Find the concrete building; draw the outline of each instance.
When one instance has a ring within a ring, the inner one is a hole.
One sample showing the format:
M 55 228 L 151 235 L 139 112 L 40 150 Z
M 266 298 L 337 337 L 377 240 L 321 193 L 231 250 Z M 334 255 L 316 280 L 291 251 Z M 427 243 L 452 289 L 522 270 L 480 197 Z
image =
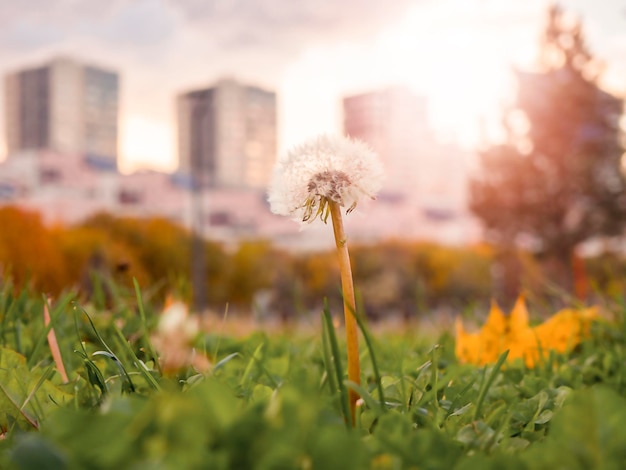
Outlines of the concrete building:
M 132 217 L 164 217 L 185 227 L 190 227 L 191 222 L 190 201 L 190 191 L 176 180 L 176 175 L 148 170 L 144 170 L 127 175 L 119 175 L 119 179 L 115 214 Z
M 31 150 L 15 153 L 0 165 L 0 206 L 11 205 L 39 211 L 44 221 L 50 223 L 62 223 L 67 224 L 76 223 L 99 211 L 114 212 L 118 209 L 119 176 L 118 172 L 100 171 L 95 168 L 81 155 L 62 154 L 48 150 Z
M 386 89 L 350 96 L 343 99 L 344 123 L 344 134 L 368 143 L 379 156 L 385 168 L 385 184 L 373 209 L 378 220 L 389 219 L 382 231 L 374 225 L 366 230 L 375 238 L 399 237 L 429 239 L 451 244 L 461 244 L 465 241 L 474 241 L 479 238 L 477 221 L 468 213 L 468 189 L 469 171 L 467 164 L 470 154 L 455 145 L 439 143 L 429 126 L 426 100 L 415 95 L 405 87 L 391 87 Z M 393 222 L 396 218 L 400 220 L 400 224 Z M 384 212 L 378 213 L 378 208 L 382 208 Z
M 231 79 L 218 81 L 210 88 L 192 91 L 179 95 L 177 102 L 178 126 L 179 171 L 194 176 L 202 186 L 216 188 L 266 188 L 277 153 L 277 128 L 276 93 L 255 87 L 241 84 Z
M 386 176 L 385 192 L 396 193 L 406 193 L 415 191 L 424 153 L 424 142 L 431 139 L 427 119 L 426 100 L 416 96 L 404 87 L 391 87 L 386 89 L 351 96 L 343 98 L 344 124 L 344 133 L 349 136 L 367 142 L 380 157 L 385 168 Z
M 5 76 L 6 141 L 9 158 L 24 151 L 47 150 L 62 154 L 81 155 L 98 168 L 112 170 L 117 168 L 118 144 L 118 123 L 119 79 L 116 73 L 80 63 L 69 58 L 57 58 L 38 67 L 20 70 Z

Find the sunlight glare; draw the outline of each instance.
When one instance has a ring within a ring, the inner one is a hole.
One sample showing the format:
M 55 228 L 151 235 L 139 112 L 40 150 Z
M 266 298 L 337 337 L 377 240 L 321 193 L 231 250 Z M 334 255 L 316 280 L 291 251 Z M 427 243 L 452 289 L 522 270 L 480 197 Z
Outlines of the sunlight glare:
M 147 167 L 160 171 L 170 172 L 176 170 L 177 164 L 174 149 L 174 139 L 172 127 L 166 123 L 156 121 L 140 116 L 129 116 L 121 120 L 121 147 L 120 172 L 129 173 L 143 167 Z
M 431 127 L 442 140 L 455 141 L 468 148 L 474 147 L 484 140 L 493 141 L 501 139 L 500 117 L 504 108 L 512 102 L 515 90 L 513 66 L 529 67 L 536 55 L 538 30 L 536 22 L 542 10 L 533 3 L 526 15 L 509 23 L 502 18 L 508 18 L 497 4 L 475 0 L 441 0 L 414 6 L 397 22 L 367 41 L 319 46 L 307 49 L 285 69 L 280 91 L 281 151 L 312 134 L 331 130 L 342 131 L 341 98 L 362 92 L 374 91 L 393 85 L 405 85 L 418 95 L 427 98 Z
M 529 39 L 515 30 L 503 35 L 502 25 L 495 24 L 483 25 L 480 17 L 474 12 L 474 18 L 466 17 L 466 21 L 459 21 L 460 12 L 458 1 L 442 1 L 432 8 L 431 15 L 425 15 L 422 8 L 414 8 L 397 24 L 380 35 L 376 46 L 377 54 L 385 63 L 381 68 L 395 70 L 415 93 L 428 97 L 431 122 L 436 132 L 447 140 L 456 140 L 469 147 L 477 145 L 488 130 L 483 126 L 490 124 L 489 134 L 493 134 L 493 122 L 497 120 L 504 106 L 512 100 L 514 89 L 512 67 L 515 62 L 528 62 L 530 48 L 523 43 Z

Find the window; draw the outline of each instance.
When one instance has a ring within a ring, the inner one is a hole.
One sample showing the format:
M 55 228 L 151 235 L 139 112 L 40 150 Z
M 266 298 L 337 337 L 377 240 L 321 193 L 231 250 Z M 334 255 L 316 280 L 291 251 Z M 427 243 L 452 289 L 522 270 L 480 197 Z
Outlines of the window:
M 42 168 L 40 172 L 40 183 L 42 184 L 59 183 L 62 179 L 62 175 L 59 169 L 55 168 Z
M 210 226 L 227 226 L 232 225 L 231 215 L 227 212 L 223 211 L 215 212 L 210 213 L 208 218 Z
M 122 189 L 118 195 L 118 199 L 119 203 L 127 205 L 138 204 L 143 200 L 142 195 L 140 192 L 127 189 Z

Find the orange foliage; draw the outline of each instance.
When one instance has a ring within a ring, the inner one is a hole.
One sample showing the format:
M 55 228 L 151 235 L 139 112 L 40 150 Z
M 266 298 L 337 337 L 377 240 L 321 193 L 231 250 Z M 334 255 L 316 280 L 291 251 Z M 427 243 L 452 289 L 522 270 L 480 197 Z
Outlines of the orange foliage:
M 135 277 L 142 285 L 146 285 L 151 280 L 137 254 L 124 240 L 114 238 L 108 233 L 100 229 L 86 226 L 77 226 L 66 228 L 58 227 L 52 231 L 59 249 L 65 260 L 67 274 L 66 285 L 79 285 L 84 288 L 86 284 L 90 284 L 90 277 L 94 272 L 105 278 L 114 279 L 115 282 L 128 288 L 132 288 L 132 278 Z
M 18 287 L 29 283 L 37 290 L 56 295 L 65 287 L 66 269 L 64 260 L 48 230 L 43 224 L 39 214 L 20 210 L 12 207 L 2 207 L 0 211 L 0 275 L 9 275 Z
M 132 277 L 136 278 L 141 285 L 153 285 L 170 276 L 187 276 L 189 272 L 189 235 L 186 230 L 164 219 L 140 219 L 118 218 L 105 214 L 96 215 L 80 225 L 69 227 L 58 226 L 50 228 L 44 225 L 39 214 L 11 207 L 0 208 L 0 274 L 10 278 L 19 289 L 29 284 L 35 290 L 57 295 L 64 289 L 87 285 L 92 272 L 97 271 L 102 277 L 114 279 L 117 284 L 132 288 Z

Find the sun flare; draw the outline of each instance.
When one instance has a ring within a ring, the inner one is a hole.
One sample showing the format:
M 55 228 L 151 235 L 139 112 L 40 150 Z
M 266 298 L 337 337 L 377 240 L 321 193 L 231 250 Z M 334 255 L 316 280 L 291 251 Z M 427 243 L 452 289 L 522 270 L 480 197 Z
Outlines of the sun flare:
M 129 116 L 121 119 L 121 151 L 120 170 L 124 173 L 129 173 L 142 167 L 149 167 L 156 170 L 170 172 L 175 170 L 177 166 L 174 147 L 173 129 L 168 124 L 139 116 Z
M 306 49 L 287 69 L 282 83 L 286 94 L 282 104 L 285 127 L 282 131 L 282 147 L 286 148 L 309 134 L 326 131 L 329 126 L 341 127 L 341 112 L 339 100 L 343 96 L 393 85 L 405 85 L 428 100 L 431 127 L 442 138 L 473 147 L 483 139 L 499 139 L 499 117 L 504 106 L 512 101 L 515 89 L 513 66 L 526 67 L 533 63 L 537 42 L 537 15 L 510 24 L 498 20 L 497 11 L 490 16 L 481 10 L 481 3 L 472 0 L 467 8 L 455 0 L 444 0 L 431 4 L 429 13 L 425 14 L 423 5 L 413 7 L 397 22 L 370 39 L 359 42 L 334 44 Z

